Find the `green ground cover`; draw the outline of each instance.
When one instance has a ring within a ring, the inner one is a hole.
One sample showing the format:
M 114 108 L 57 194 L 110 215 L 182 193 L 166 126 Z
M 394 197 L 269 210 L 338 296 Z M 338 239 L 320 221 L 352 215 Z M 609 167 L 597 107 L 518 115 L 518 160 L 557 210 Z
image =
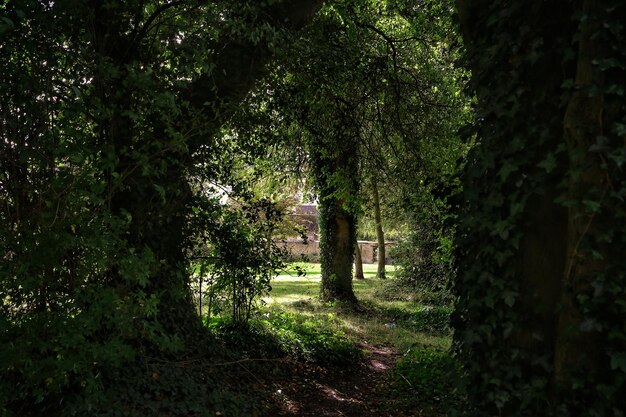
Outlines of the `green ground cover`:
M 393 352 L 395 364 L 389 373 L 383 391 L 376 394 L 394 416 L 414 415 L 416 409 L 420 414 L 435 417 L 450 414 L 462 401 L 464 389 L 459 380 L 459 366 L 450 351 L 452 333 L 449 326 L 451 307 L 439 304 L 429 305 L 422 300 L 434 299 L 402 286 L 395 278 L 397 272 L 394 266 L 387 266 L 387 280 L 376 279 L 376 265 L 364 265 L 364 280 L 353 280 L 354 290 L 359 302 L 358 306 L 339 303 L 322 302 L 319 297 L 321 275 L 320 264 L 308 263 L 290 263 L 278 276 L 271 280 L 271 290 L 262 301 L 245 330 L 232 324 L 227 314 L 218 313 L 205 322 L 229 346 L 238 346 L 245 357 L 267 360 L 281 360 L 285 358 L 335 368 L 354 366 L 373 352 L 384 348 Z M 270 371 L 258 369 L 261 374 Z
M 387 394 L 395 409 L 416 410 L 435 416 L 448 414 L 450 408 L 458 405 L 463 390 L 458 382 L 456 361 L 450 356 L 451 332 L 449 325 L 450 307 L 430 306 L 416 301 L 422 298 L 393 284 L 395 266 L 387 266 L 387 280 L 376 279 L 376 265 L 364 265 L 365 280 L 354 280 L 354 289 L 361 306 L 356 308 L 338 303 L 324 303 L 319 300 L 320 264 L 293 263 L 271 282 L 272 290 L 264 300 L 266 304 L 259 313 L 261 320 L 269 331 L 278 336 L 284 345 L 298 347 L 312 358 L 333 356 L 333 349 L 338 362 L 350 355 L 354 358 L 352 346 L 359 346 L 366 351 L 369 346 L 391 346 L 400 355 L 391 375 Z M 298 277 L 298 270 L 304 270 L 307 274 Z
M 396 295 L 384 294 L 381 288 L 388 281 L 392 280 L 395 274 L 395 266 L 387 266 L 387 281 L 375 279 L 376 265 L 364 264 L 364 280 L 354 280 L 354 289 L 362 308 L 356 309 L 336 303 L 323 303 L 319 301 L 320 275 L 320 264 L 294 263 L 271 282 L 272 289 L 268 297 L 264 299 L 266 303 L 265 310 L 273 311 L 282 310 L 292 313 L 307 315 L 334 326 L 355 340 L 380 345 L 393 345 L 400 353 L 415 347 L 425 347 L 443 350 L 449 349 L 451 338 L 447 325 L 449 310 L 445 308 L 424 306 L 406 296 L 404 300 Z M 306 272 L 306 276 L 298 276 L 298 268 Z

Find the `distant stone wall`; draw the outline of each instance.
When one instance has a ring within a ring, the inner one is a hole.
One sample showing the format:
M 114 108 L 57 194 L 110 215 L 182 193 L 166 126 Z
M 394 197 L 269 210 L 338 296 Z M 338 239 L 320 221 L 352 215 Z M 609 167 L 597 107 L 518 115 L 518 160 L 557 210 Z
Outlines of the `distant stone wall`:
M 310 262 L 320 262 L 320 254 L 319 241 L 309 241 L 305 243 L 300 239 L 297 240 L 289 241 L 279 243 L 279 246 L 286 248 L 289 252 L 288 260 L 293 261 L 301 261 L 303 256 Z
M 309 241 L 306 243 L 299 239 L 279 243 L 280 246 L 287 249 L 290 253 L 288 260 L 295 261 L 301 260 L 303 255 L 307 258 L 309 262 L 319 262 L 320 256 L 319 241 Z M 361 255 L 363 263 L 370 264 L 377 262 L 378 245 L 377 242 L 365 241 L 357 241 L 361 250 Z M 385 263 L 390 265 L 392 261 L 388 254 L 390 253 L 390 248 L 395 242 L 386 242 L 385 246 L 387 255 Z
M 362 262 L 367 264 L 376 263 L 378 259 L 378 243 L 371 241 L 358 241 L 359 246 L 361 251 Z M 386 257 L 385 264 L 391 264 L 392 260 L 390 256 L 390 249 L 394 244 L 394 242 L 385 242 L 385 247 Z

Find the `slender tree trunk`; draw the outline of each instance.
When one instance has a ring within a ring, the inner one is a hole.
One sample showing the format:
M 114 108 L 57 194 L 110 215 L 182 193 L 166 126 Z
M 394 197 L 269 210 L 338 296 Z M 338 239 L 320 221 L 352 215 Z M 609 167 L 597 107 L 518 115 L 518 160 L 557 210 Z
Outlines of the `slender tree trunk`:
M 386 260 L 386 252 L 384 231 L 382 225 L 382 219 L 380 205 L 380 200 L 378 188 L 376 180 L 372 178 L 372 188 L 376 229 L 378 247 L 377 256 L 377 273 L 376 277 L 380 279 L 386 279 L 386 273 L 385 268 Z
M 363 269 L 363 265 L 362 260 L 360 247 L 356 238 L 355 240 L 355 279 L 364 279 Z

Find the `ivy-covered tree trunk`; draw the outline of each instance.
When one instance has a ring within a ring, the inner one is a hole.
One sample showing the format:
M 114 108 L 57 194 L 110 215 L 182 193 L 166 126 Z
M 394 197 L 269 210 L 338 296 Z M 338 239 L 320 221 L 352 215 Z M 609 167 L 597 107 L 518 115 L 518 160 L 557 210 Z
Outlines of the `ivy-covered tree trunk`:
M 377 238 L 377 273 L 376 277 L 380 279 L 385 279 L 386 277 L 385 269 L 386 261 L 386 252 L 384 230 L 383 230 L 378 185 L 376 179 L 372 177 L 372 188 L 374 215 Z
M 192 192 L 189 186 L 188 175 L 195 162 L 193 153 L 217 132 L 223 122 L 234 112 L 245 95 L 263 73 L 271 54 L 263 40 L 233 39 L 229 32 L 216 42 L 221 53 L 205 58 L 218 69 L 211 75 L 202 75 L 177 91 L 181 107 L 192 110 L 176 108 L 180 116 L 166 124 L 159 113 L 140 115 L 151 120 L 149 126 L 137 127 L 137 103 L 132 99 L 142 88 L 139 68 L 158 58 L 143 50 L 142 39 L 136 32 L 128 33 L 127 6 L 95 3 L 93 40 L 97 65 L 96 92 L 102 102 L 109 110 L 101 121 L 100 140 L 115 162 L 108 171 L 108 196 L 113 214 L 130 219 L 124 238 L 136 253 L 150 253 L 158 267 L 152 269 L 147 284 L 141 288 L 130 287 L 118 271 L 112 271 L 113 285 L 126 292 L 139 290 L 159 299 L 156 318 L 166 333 L 191 340 L 200 329 L 189 287 L 187 251 L 191 232 L 186 224 L 191 211 Z M 304 25 L 322 4 L 317 0 L 299 0 L 295 2 L 273 4 L 264 16 L 270 24 L 278 20 L 283 28 L 296 29 Z M 195 123 L 202 126 L 196 134 L 184 133 Z
M 567 187 L 568 214 L 567 245 L 567 258 L 563 273 L 555 363 L 555 383 L 561 388 L 563 400 L 572 395 L 571 383 L 581 378 L 605 381 L 610 374 L 606 363 L 609 356 L 613 357 L 611 368 L 622 368 L 614 358 L 622 358 L 624 362 L 623 370 L 626 374 L 626 357 L 624 351 L 617 356 L 612 352 L 607 352 L 603 337 L 603 326 L 591 316 L 584 300 L 578 298 L 592 294 L 597 297 L 605 284 L 605 274 L 612 266 L 612 249 L 616 215 L 610 201 L 619 177 L 610 168 L 611 163 L 623 164 L 624 160 L 617 160 L 615 154 L 605 154 L 613 144 L 619 146 L 619 139 L 626 140 L 624 125 L 626 109 L 622 99 L 615 97 L 615 88 L 621 83 L 622 93 L 626 80 L 626 68 L 623 53 L 621 63 L 612 61 L 611 48 L 619 45 L 609 41 L 602 25 L 607 25 L 620 14 L 614 16 L 611 2 L 585 0 L 578 4 L 577 12 L 586 17 L 580 22 L 574 87 L 567 104 L 564 120 L 564 130 L 570 169 Z M 626 33 L 622 33 L 622 47 L 626 45 Z M 621 136 L 615 126 L 622 126 Z
M 321 297 L 325 300 L 339 300 L 353 303 L 357 301 L 353 291 L 352 282 L 352 269 L 355 251 L 356 235 L 356 215 L 352 205 L 358 187 L 357 180 L 357 144 L 355 140 L 348 139 L 330 141 L 320 137 L 320 141 L 311 152 L 314 174 L 319 201 L 320 256 L 322 278 L 321 285 Z
M 472 87 L 477 96 L 479 146 L 471 152 L 465 171 L 458 244 L 459 275 L 454 285 L 458 300 L 454 321 L 455 345 L 469 375 L 468 391 L 479 415 L 619 416 L 626 407 L 623 393 L 626 387 L 626 337 L 622 323 L 626 310 L 626 258 L 623 254 L 626 236 L 622 195 L 626 178 L 623 170 L 626 111 L 623 95 L 626 84 L 626 32 L 622 23 L 626 18 L 626 5 L 619 1 L 562 1 L 548 2 L 456 1 L 467 50 L 467 62 L 472 71 Z
M 320 243 L 320 257 L 322 277 L 321 290 L 322 300 L 338 300 L 352 302 L 357 302 L 353 291 L 352 282 L 352 268 L 354 253 L 354 237 L 356 232 L 355 221 L 355 216 L 344 208 L 342 202 L 332 196 L 320 197 L 319 211 Z
M 145 283 L 135 283 L 134 271 L 126 271 L 116 268 L 109 272 L 108 283 L 119 292 L 129 294 L 140 291 L 159 300 L 155 318 L 162 330 L 170 335 L 190 340 L 199 334 L 200 325 L 189 289 L 189 283 L 186 271 L 187 261 L 184 249 L 188 238 L 186 220 L 192 195 L 186 174 L 191 159 L 183 143 L 177 143 L 176 135 L 164 133 L 170 126 L 164 126 L 157 114 L 136 115 L 140 110 L 132 97 L 145 87 L 132 78 L 137 76 L 134 72 L 146 62 L 156 58 L 145 53 L 139 57 L 133 52 L 141 49 L 141 40 L 132 39 L 125 31 L 127 23 L 123 6 L 113 7 L 97 2 L 94 7 L 95 22 L 92 41 L 95 47 L 97 69 L 96 94 L 109 111 L 102 112 L 99 140 L 114 162 L 104 172 L 108 186 L 106 192 L 112 214 L 129 221 L 120 238 L 124 239 L 134 253 L 147 255 L 154 264 L 145 266 L 150 269 L 149 278 Z M 151 121 L 151 131 L 141 132 L 136 119 L 141 117 Z

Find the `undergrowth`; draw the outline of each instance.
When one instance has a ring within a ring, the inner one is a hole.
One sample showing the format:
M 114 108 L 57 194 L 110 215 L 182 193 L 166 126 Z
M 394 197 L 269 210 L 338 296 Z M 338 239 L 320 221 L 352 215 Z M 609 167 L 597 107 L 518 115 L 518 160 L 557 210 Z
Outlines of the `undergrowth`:
M 449 351 L 444 351 L 417 349 L 408 351 L 397 363 L 393 373 L 393 388 L 394 396 L 398 399 L 400 408 L 411 410 L 419 415 L 423 413 L 430 415 L 454 415 L 459 408 L 465 389 L 462 383 L 461 371 L 458 363 Z
M 389 380 L 383 392 L 376 394 L 387 398 L 390 405 L 408 415 L 442 416 L 453 413 L 462 402 L 464 392 L 457 363 L 449 353 L 451 336 L 450 321 L 451 308 L 447 302 L 422 303 L 402 285 L 394 285 L 395 278 L 384 281 L 369 279 L 355 283 L 355 291 L 360 301 L 359 307 L 337 303 L 323 303 L 316 298 L 319 281 L 317 274 L 307 274 L 308 277 L 282 276 L 272 282 L 272 291 L 266 300 L 267 304 L 259 309 L 244 328 L 225 318 L 213 317 L 205 323 L 224 345 L 236 347 L 240 360 L 246 361 L 247 369 L 257 375 L 278 375 L 283 373 L 292 361 L 309 362 L 326 367 L 348 367 L 356 365 L 368 354 L 360 346 L 394 346 L 395 350 L 403 355 L 389 374 Z
M 358 363 L 362 356 L 362 352 L 356 343 L 350 338 L 328 317 L 319 317 L 290 312 L 275 307 L 261 310 L 250 320 L 248 327 L 244 329 L 232 326 L 230 321 L 216 317 L 207 324 L 220 337 L 228 344 L 232 344 L 244 350 L 244 354 L 266 358 L 288 357 L 315 362 L 321 365 L 348 366 Z

